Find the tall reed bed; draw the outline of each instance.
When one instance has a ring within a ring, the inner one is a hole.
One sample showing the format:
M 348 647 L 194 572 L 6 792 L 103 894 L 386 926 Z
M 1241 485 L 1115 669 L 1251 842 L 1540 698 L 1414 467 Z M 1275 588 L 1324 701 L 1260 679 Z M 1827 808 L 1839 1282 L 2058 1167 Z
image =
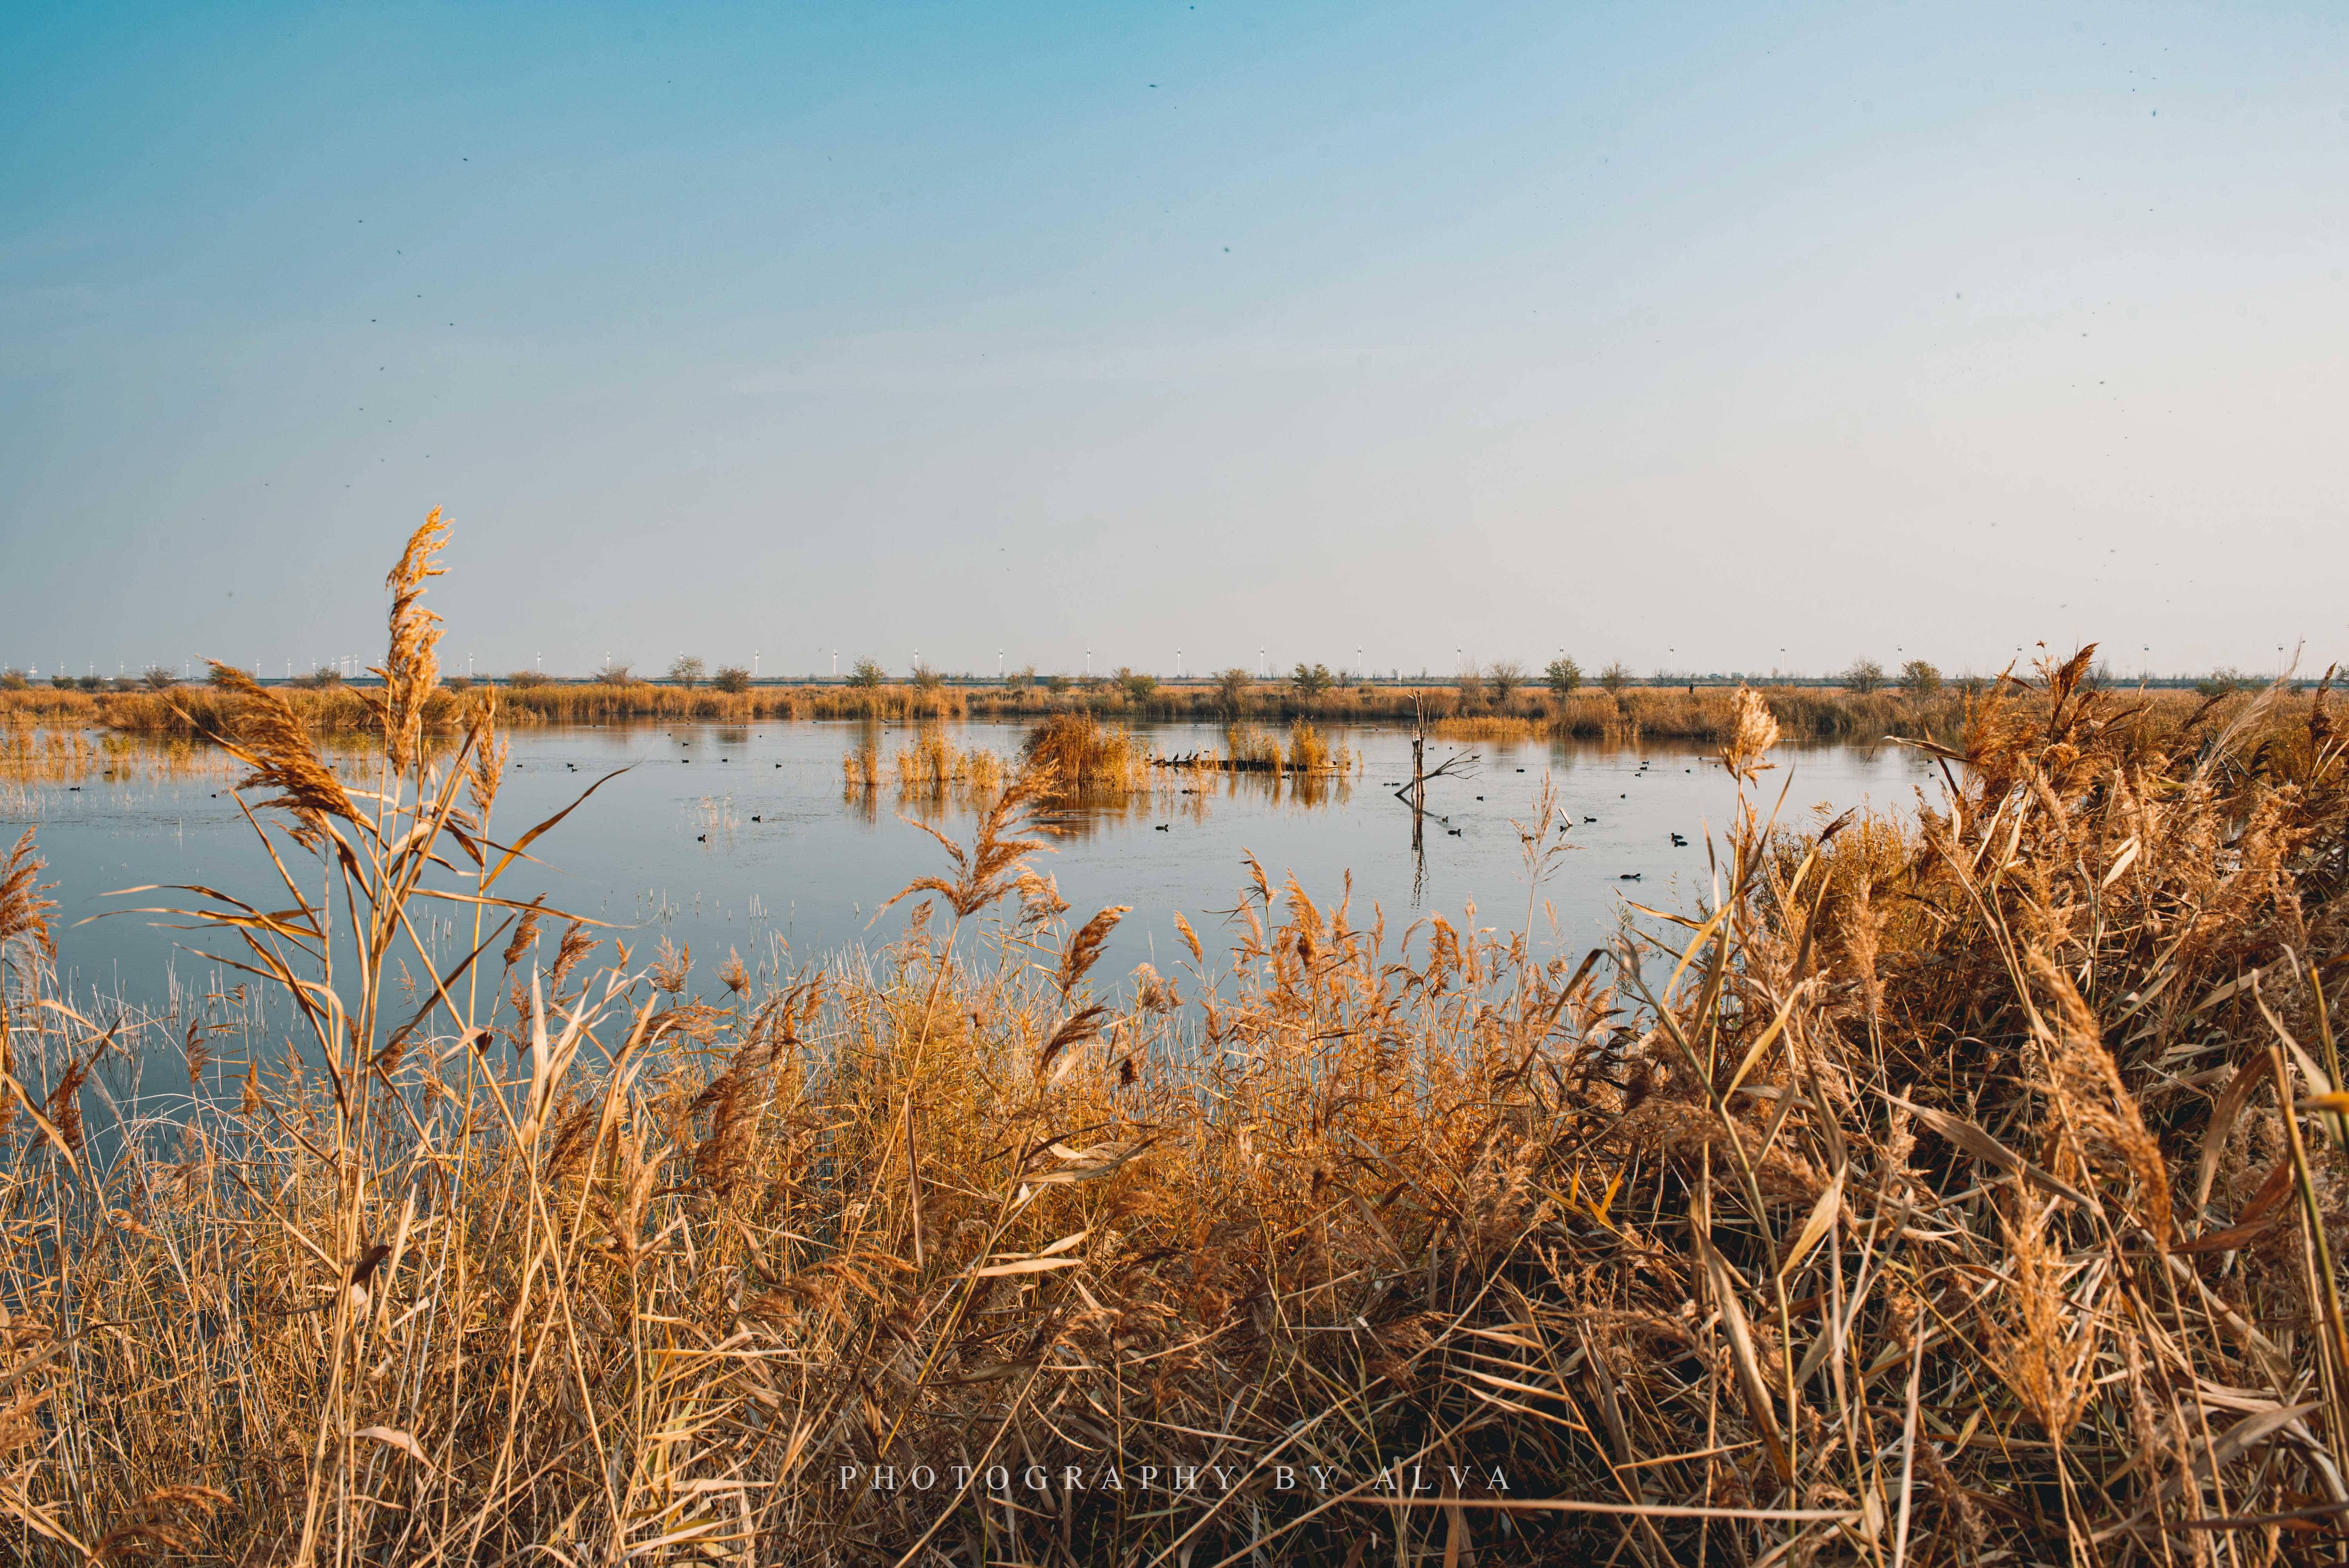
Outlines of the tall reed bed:
M 957 790 L 991 796 L 1002 788 L 1005 775 L 1004 758 L 987 748 L 957 748 L 939 726 L 928 724 L 894 753 L 885 769 L 901 792 L 942 795 Z M 876 736 L 868 732 L 843 758 L 843 784 L 852 790 L 878 789 L 885 776 Z
M 1466 702 L 1456 686 L 1348 688 L 1311 695 L 1268 682 L 1233 695 L 1211 688 L 1158 687 L 1140 696 L 1110 686 L 1063 692 L 978 686 L 761 686 L 740 692 L 651 683 L 549 682 L 497 687 L 508 725 L 874 719 L 894 722 L 973 718 L 1046 719 L 1089 717 L 1098 723 L 1260 724 L 1407 722 L 1423 716 L 1464 738 L 1490 738 L 1543 728 L 1576 737 L 1644 737 L 1719 743 L 1734 726 L 1735 691 L 1726 688 L 1627 687 L 1616 694 L 1587 689 L 1562 699 L 1543 693 Z M 1898 692 L 1855 693 L 1819 687 L 1779 686 L 1764 690 L 1787 739 L 1875 739 L 1889 735 L 1948 741 L 1962 732 L 1967 698 L 1954 688 L 1920 698 Z M 0 692 L 0 710 L 90 723 L 134 733 L 209 732 L 226 720 L 234 702 L 201 686 L 182 686 L 165 693 Z M 366 732 L 374 722 L 360 687 L 274 687 L 307 727 L 318 732 Z M 441 692 L 427 715 L 427 730 L 452 734 L 462 728 L 460 694 Z M 2177 713 L 2190 712 L 2199 699 L 2188 693 L 2163 691 L 2138 699 Z
M 419 601 L 441 534 L 428 524 L 397 570 L 381 758 L 367 789 L 347 789 L 276 694 L 239 686 L 233 735 L 284 888 L 281 908 L 182 900 L 293 1022 L 295 1040 L 248 1050 L 192 1016 L 162 1050 L 57 995 L 30 841 L 0 873 L 12 1158 L 0 1171 L 0 1528 L 18 1561 L 79 1563 L 140 1553 L 245 1562 L 895 1563 L 1619 1562 L 2274 1562 L 2337 1553 L 2344 1487 L 2344 1085 L 2334 1034 L 2349 866 L 2344 749 L 2325 699 L 2177 723 L 2079 685 L 2087 655 L 1971 710 L 1940 803 L 1914 821 L 1848 818 L 1796 831 L 1769 808 L 1770 709 L 1744 696 L 1722 758 L 1745 789 L 1704 908 L 1637 919 L 1608 950 L 1547 958 L 1526 934 L 1561 860 L 1547 788 L 1526 810 L 1522 925 L 1432 916 L 1410 927 L 1251 869 L 1216 948 L 1178 919 L 1179 962 L 1108 977 L 1099 958 L 1125 910 L 1071 911 L 1038 867 L 1062 782 L 1035 758 L 904 902 L 902 939 L 765 983 L 551 913 L 520 884 L 553 821 L 516 831 L 495 814 L 501 740 L 486 706 L 437 761 L 418 745 L 437 631 Z M 429 909 L 462 917 L 466 951 L 437 953 L 416 935 Z

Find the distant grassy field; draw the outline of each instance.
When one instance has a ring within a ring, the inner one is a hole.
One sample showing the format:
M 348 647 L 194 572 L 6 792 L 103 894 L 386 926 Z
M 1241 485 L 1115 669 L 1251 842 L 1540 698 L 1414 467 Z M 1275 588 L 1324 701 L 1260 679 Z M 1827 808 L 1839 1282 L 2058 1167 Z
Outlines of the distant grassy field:
M 1120 906 L 1072 911 L 1032 863 L 1067 767 L 1113 783 L 1133 762 L 1104 726 L 1041 727 L 1019 772 L 975 780 L 950 748 L 905 752 L 905 775 L 983 791 L 983 820 L 900 894 L 917 913 L 895 945 L 752 975 L 735 956 L 636 950 L 517 896 L 517 855 L 560 860 L 559 837 L 499 817 L 502 705 L 439 688 L 419 591 L 441 536 L 429 523 L 402 559 L 367 793 L 320 757 L 311 721 L 338 697 L 223 685 L 207 692 L 286 873 L 274 910 L 167 892 L 272 1002 L 225 990 L 170 1016 L 88 1016 L 58 991 L 32 834 L 0 868 L 0 1020 L 12 1153 L 0 1171 L 0 1548 L 18 1562 L 1093 1563 L 2267 1563 L 2337 1553 L 2349 1434 L 2349 1339 L 2337 1260 L 2349 1233 L 2349 1096 L 2333 1026 L 2349 952 L 2349 758 L 2326 692 L 2195 706 L 2087 689 L 2085 655 L 1971 705 L 1951 743 L 1953 786 L 1921 819 L 1853 816 L 1809 831 L 1763 816 L 1781 723 L 1755 694 L 1707 718 L 1746 800 L 1719 843 L 1718 906 L 1645 923 L 1588 957 L 1532 955 L 1554 801 L 1536 802 L 1517 918 L 1389 929 L 1381 916 L 1250 868 L 1224 949 L 1180 924 L 1167 969 L 1098 972 Z M 156 1110 L 128 1124 L 100 1084 L 136 1051 Z M 468 934 L 437 961 L 417 934 L 435 918 Z

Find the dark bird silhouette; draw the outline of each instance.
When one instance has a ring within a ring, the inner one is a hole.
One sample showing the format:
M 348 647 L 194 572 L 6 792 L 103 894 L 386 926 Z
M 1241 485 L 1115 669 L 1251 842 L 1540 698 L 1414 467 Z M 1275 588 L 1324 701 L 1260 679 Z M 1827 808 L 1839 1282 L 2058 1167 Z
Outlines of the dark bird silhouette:
M 697 836 L 697 842 L 706 842 L 708 835 L 705 833 Z
M 1619 873 L 1619 880 L 1642 880 L 1644 874 L 1640 872 Z
M 1597 824 L 1598 819 L 1592 816 L 1586 815 L 1583 819 L 1583 821 L 1588 824 Z
M 1158 824 L 1154 826 L 1154 830 L 1164 832 L 1171 831 L 1171 824 Z

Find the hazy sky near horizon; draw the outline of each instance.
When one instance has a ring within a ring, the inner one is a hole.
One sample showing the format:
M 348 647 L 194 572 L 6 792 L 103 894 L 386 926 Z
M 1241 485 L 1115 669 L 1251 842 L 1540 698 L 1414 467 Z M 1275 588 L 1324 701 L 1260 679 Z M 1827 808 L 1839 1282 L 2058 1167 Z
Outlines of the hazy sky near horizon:
M 2122 671 L 2325 662 L 2349 653 L 2349 531 L 2342 521 L 2349 366 L 2349 11 L 2309 5 L 23 5 L 0 19 L 0 663 L 78 672 L 214 656 L 275 673 L 381 648 L 382 572 L 429 506 L 451 518 L 445 668 L 662 666 L 680 650 L 786 674 L 852 660 L 1073 670 L 1321 662 L 1449 672 L 1462 656 L 1704 669 L 1834 669 L 1860 655 L 1993 669 L 2030 644 L 2100 639 Z

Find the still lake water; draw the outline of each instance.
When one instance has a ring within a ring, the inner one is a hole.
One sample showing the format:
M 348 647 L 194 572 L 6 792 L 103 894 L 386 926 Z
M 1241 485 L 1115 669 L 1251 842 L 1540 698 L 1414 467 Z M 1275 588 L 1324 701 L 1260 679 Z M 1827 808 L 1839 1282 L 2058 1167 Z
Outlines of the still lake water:
M 1511 930 L 1524 923 L 1528 899 L 1517 830 L 1547 769 L 1571 822 L 1569 853 L 1540 893 L 1552 912 L 1535 916 L 1536 950 L 1578 952 L 1609 938 L 1631 898 L 1658 908 L 1692 909 L 1709 887 L 1705 838 L 1728 820 L 1735 791 L 1708 751 L 1655 742 L 1634 748 L 1568 741 L 1430 743 L 1430 766 L 1457 750 L 1480 756 L 1474 778 L 1433 783 L 1423 863 L 1414 863 L 1409 811 L 1389 790 L 1410 772 L 1406 734 L 1367 727 L 1326 736 L 1361 757 L 1361 770 L 1340 782 L 1177 775 L 1151 797 L 1071 814 L 1055 852 L 1039 857 L 1079 921 L 1106 903 L 1131 904 L 1099 972 L 1106 977 L 1149 960 L 1165 971 L 1185 955 L 1171 916 L 1183 912 L 1212 949 L 1249 878 L 1242 855 L 1252 850 L 1277 886 L 1289 873 L 1325 908 L 1341 897 L 1350 871 L 1357 924 L 1381 908 L 1392 934 L 1431 913 Z M 627 768 L 537 844 L 501 882 L 502 892 L 618 925 L 641 963 L 664 937 L 692 951 L 702 980 L 731 951 L 769 975 L 899 935 L 912 901 L 874 923 L 874 911 L 913 877 L 948 870 L 936 842 L 903 817 L 919 815 L 960 841 L 972 827 L 968 803 L 842 789 L 841 758 L 874 729 L 853 724 L 782 723 L 749 727 L 642 726 L 518 729 L 494 823 L 504 841 L 566 805 L 596 776 Z M 226 788 L 233 772 L 141 766 L 135 750 L 114 776 L 13 787 L 0 801 L 7 839 L 32 824 L 59 903 L 59 959 L 70 990 L 168 1006 L 168 980 L 211 988 L 211 968 L 190 949 L 233 952 L 237 945 L 126 914 L 76 925 L 107 910 L 165 901 L 103 895 L 139 883 L 202 883 L 274 907 L 284 894 Z M 1916 788 L 1935 780 L 1911 750 L 1782 747 L 1764 786 L 1767 801 L 1790 781 L 1784 819 L 1806 825 L 1816 804 L 1914 811 Z M 956 745 L 1016 754 L 1022 726 L 971 722 L 946 727 Z M 1164 755 L 1223 746 L 1220 728 L 1165 725 L 1143 738 Z M 913 734 L 895 725 L 876 731 L 884 767 Z

